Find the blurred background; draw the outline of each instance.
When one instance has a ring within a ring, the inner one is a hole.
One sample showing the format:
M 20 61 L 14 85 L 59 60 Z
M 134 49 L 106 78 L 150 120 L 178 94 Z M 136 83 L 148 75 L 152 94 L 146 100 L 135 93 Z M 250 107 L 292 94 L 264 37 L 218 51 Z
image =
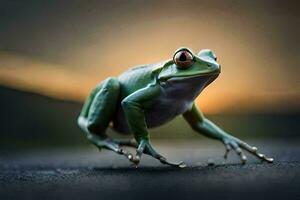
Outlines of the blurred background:
M 300 107 L 300 54 L 300 24 L 299 3 L 295 1 L 257 0 L 250 1 L 234 0 L 173 0 L 155 1 L 132 0 L 128 1 L 118 0 L 92 0 L 88 1 L 78 0 L 63 1 L 47 0 L 0 0 L 0 104 L 1 108 L 0 119 L 0 149 L 7 149 L 11 150 L 23 148 L 68 146 L 88 144 L 81 130 L 77 127 L 76 120 L 85 98 L 97 83 L 109 76 L 116 76 L 134 65 L 156 62 L 172 58 L 174 50 L 182 46 L 187 46 L 197 53 L 200 49 L 209 48 L 215 52 L 222 67 L 222 73 L 197 99 L 197 103 L 208 117 L 234 135 L 244 138 L 256 138 L 267 137 L 289 139 L 299 137 Z M 151 130 L 151 138 L 156 139 L 184 139 L 195 138 L 204 139 L 191 130 L 180 116 L 173 121 L 161 127 Z

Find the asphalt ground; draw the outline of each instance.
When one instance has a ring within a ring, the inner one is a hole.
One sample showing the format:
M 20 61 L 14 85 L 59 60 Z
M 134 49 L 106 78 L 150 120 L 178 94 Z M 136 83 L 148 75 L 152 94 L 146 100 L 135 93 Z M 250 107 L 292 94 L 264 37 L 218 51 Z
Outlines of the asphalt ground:
M 179 169 L 163 165 L 148 156 L 144 156 L 139 167 L 135 168 L 123 157 L 107 151 L 99 151 L 93 147 L 81 147 L 59 148 L 12 151 L 0 153 L 0 199 L 74 199 L 188 199 L 300 199 L 300 140 L 268 139 L 250 140 L 249 144 L 255 144 L 261 152 L 265 153 L 275 159 L 273 164 L 260 162 L 248 153 L 249 162 L 244 165 L 240 164 L 237 156 L 231 152 L 229 160 L 225 163 L 223 158 L 224 148 L 220 143 L 209 140 L 189 141 L 154 141 L 153 143 L 158 150 L 172 161 L 184 160 L 189 167 Z

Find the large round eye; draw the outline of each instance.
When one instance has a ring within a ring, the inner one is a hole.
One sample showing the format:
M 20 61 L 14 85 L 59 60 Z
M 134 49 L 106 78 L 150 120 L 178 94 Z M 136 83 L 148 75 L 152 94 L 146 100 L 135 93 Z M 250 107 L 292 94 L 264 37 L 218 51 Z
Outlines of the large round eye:
M 174 61 L 176 65 L 179 69 L 186 69 L 193 65 L 194 61 L 193 55 L 188 51 L 186 50 L 182 50 L 175 53 L 174 57 Z

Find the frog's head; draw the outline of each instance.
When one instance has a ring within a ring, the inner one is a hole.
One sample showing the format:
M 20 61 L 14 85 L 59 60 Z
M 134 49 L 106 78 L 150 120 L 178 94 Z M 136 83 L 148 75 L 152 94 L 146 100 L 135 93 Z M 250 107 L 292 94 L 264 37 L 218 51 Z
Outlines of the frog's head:
M 174 91 L 175 97 L 178 92 L 178 96 L 188 96 L 192 99 L 199 95 L 202 90 L 217 78 L 220 72 L 220 66 L 217 62 L 217 59 L 215 55 L 211 50 L 207 49 L 201 50 L 196 56 L 189 48 L 180 48 L 174 53 L 173 60 L 167 61 L 164 65 L 160 67 L 158 77 L 157 75 L 159 81 L 163 87 L 167 87 L 169 90 Z
M 183 47 L 175 51 L 173 59 L 165 64 L 159 74 L 158 79 L 161 81 L 166 81 L 169 79 L 175 79 L 173 78 L 184 79 L 194 77 L 204 77 L 202 76 L 213 78 L 214 76 L 214 79 L 219 75 L 220 71 L 220 66 L 217 62 L 216 56 L 210 49 L 205 49 L 201 50 L 198 54 L 194 54 L 190 49 Z

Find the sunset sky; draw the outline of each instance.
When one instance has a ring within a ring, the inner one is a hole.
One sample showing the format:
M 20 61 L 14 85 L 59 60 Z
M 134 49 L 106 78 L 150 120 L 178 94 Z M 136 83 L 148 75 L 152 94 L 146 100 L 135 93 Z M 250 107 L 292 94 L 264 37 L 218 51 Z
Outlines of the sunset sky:
M 81 0 L 63 1 L 14 1 L 8 0 L 0 2 L 0 84 L 57 98 L 79 101 L 83 101 L 95 84 L 109 76 L 115 76 L 132 66 L 147 63 L 152 63 L 172 58 L 174 52 L 178 47 L 185 46 L 190 47 L 195 53 L 204 48 L 210 48 L 215 52 L 222 67 L 222 72 L 218 79 L 201 94 L 197 101 L 204 111 L 208 113 L 231 112 L 289 112 L 300 109 L 300 68 L 299 64 L 300 58 L 300 15 L 297 9 L 297 1 L 273 1 L 269 0 L 241 1 L 230 0 L 196 1 L 192 0 L 180 1 L 136 1 L 85 1 Z

